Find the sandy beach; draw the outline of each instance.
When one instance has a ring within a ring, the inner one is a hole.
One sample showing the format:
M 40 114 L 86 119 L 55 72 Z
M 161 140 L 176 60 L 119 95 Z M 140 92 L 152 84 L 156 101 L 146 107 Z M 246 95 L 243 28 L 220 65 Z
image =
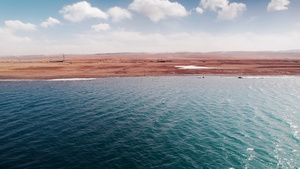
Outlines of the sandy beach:
M 187 75 L 234 75 L 238 76 L 255 75 L 300 75 L 300 53 L 292 52 L 213 52 L 209 53 L 159 53 L 155 54 L 143 53 L 127 53 L 105 54 L 83 55 L 66 55 L 64 60 L 63 55 L 43 56 L 26 56 L 0 57 L 0 79 L 46 79 L 69 78 L 89 78 L 112 77 L 141 76 L 156 76 Z

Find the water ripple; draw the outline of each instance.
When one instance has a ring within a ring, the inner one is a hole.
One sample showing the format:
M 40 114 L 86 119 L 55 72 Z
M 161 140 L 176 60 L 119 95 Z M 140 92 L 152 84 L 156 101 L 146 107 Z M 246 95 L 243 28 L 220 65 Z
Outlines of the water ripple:
M 239 79 L 231 77 L 208 77 L 201 79 L 190 76 L 181 77 L 160 77 L 116 78 L 97 79 L 92 81 L 57 81 L 49 82 L 45 81 L 25 82 L 0 82 L 0 168 L 277 168 L 295 168 L 300 167 L 300 141 L 299 137 L 300 127 L 299 115 L 300 107 L 298 103 L 300 94 L 298 89 L 300 82 L 300 77 L 281 78 L 273 77 L 261 79 Z

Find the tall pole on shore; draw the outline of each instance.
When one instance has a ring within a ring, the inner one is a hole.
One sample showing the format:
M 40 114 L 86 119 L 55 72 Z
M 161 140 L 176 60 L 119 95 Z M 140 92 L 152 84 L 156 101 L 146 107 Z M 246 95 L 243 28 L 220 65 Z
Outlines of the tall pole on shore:
M 144 76 L 146 76 L 146 72 L 145 67 L 146 69 L 146 63 L 144 61 Z

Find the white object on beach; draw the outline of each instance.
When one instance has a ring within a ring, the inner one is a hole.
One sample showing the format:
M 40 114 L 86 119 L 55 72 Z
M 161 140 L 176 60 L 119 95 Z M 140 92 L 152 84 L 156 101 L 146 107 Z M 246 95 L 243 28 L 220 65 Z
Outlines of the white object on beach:
M 83 81 L 90 80 L 94 80 L 97 78 L 67 78 L 63 79 L 51 79 L 46 81 Z
M 177 67 L 180 69 L 216 69 L 213 67 L 208 67 L 198 66 L 191 65 L 187 66 L 174 66 Z

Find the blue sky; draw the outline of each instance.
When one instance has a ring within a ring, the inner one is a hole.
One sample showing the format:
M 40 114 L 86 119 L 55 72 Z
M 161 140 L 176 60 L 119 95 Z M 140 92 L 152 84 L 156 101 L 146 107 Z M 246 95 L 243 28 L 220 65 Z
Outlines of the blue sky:
M 274 51 L 300 49 L 300 0 L 294 0 L 110 0 L 88 0 L 84 1 L 72 0 L 0 0 L 0 56 L 13 55 L 59 54 L 63 53 L 74 54 L 110 53 L 123 52 L 184 52 L 235 51 Z

